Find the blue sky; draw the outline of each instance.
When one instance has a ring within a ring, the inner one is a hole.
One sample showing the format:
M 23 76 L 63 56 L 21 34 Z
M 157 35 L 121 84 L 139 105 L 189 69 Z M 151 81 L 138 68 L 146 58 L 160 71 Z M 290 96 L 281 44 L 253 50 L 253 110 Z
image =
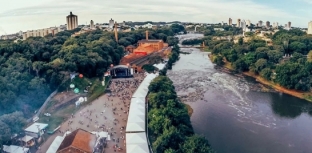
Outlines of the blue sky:
M 44 28 L 65 24 L 65 17 L 71 11 L 78 16 L 79 24 L 84 24 L 92 20 L 99 23 L 109 22 L 107 21 L 112 18 L 119 22 L 122 21 L 184 21 L 208 23 L 213 23 L 226 22 L 230 16 L 235 23 L 238 18 L 247 20 L 248 19 L 255 23 L 260 20 L 264 21 L 277 22 L 282 26 L 291 20 L 292 26 L 299 27 L 307 27 L 308 22 L 312 20 L 312 0 L 8 0 L 0 0 L 3 1 L 0 6 L 0 34 L 16 32 L 20 30 L 24 31 L 29 30 Z

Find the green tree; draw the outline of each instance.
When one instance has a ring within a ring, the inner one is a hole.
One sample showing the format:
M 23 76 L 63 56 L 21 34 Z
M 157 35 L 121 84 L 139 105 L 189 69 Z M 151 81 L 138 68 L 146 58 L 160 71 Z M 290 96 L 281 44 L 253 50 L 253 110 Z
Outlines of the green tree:
M 265 68 L 261 70 L 260 75 L 267 80 L 271 80 L 271 78 L 272 72 L 270 68 Z
M 214 153 L 216 152 L 212 149 L 211 148 L 208 142 L 204 137 L 196 135 L 192 135 L 194 136 L 188 137 L 187 136 L 186 140 L 181 146 L 180 150 L 185 153 Z

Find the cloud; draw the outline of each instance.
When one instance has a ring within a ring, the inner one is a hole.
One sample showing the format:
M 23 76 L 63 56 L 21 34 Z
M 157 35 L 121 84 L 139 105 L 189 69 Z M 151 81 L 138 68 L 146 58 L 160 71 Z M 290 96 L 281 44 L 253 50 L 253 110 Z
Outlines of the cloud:
M 39 20 L 30 20 L 26 22 L 35 22 L 45 27 L 48 23 L 42 24 L 39 15 L 44 19 L 46 15 L 56 19 L 46 22 L 51 22 L 50 24 L 55 25 L 64 24 L 64 18 L 71 11 L 79 17 L 79 21 L 89 21 L 92 19 L 97 22 L 106 22 L 112 17 L 119 21 L 148 21 L 178 21 L 203 22 L 203 23 L 227 21 L 230 16 L 235 22 L 237 18 L 248 19 L 255 23 L 259 20 L 275 22 L 286 22 L 291 19 L 295 22 L 306 18 L 296 16 L 290 12 L 287 12 L 278 8 L 274 8 L 267 5 L 257 3 L 252 0 L 192 0 L 188 1 L 184 0 L 132 0 L 70 0 L 44 0 L 45 3 L 39 3 L 36 5 L 28 5 L 27 7 L 10 9 L 0 13 L 0 23 L 6 22 L 3 20 L 14 20 L 7 17 L 25 20 L 35 18 Z M 35 0 L 29 0 L 26 2 L 30 3 Z M 57 21 L 60 23 L 52 23 L 52 21 Z M 2 9 L 0 5 L 0 10 Z

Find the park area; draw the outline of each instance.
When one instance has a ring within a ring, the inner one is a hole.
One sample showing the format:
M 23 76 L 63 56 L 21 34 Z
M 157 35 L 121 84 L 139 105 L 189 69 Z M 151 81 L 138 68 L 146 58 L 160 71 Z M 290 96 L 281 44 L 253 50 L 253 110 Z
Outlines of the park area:
M 39 118 L 38 122 L 50 124 L 49 125 L 48 129 L 47 127 L 47 132 L 52 134 L 57 127 L 74 113 L 78 111 L 81 107 L 84 107 L 104 93 L 105 91 L 110 78 L 106 77 L 105 81 L 105 85 L 103 86 L 101 81 L 97 78 L 89 79 L 84 77 L 80 78 L 81 77 L 76 77 L 71 81 L 71 85 L 73 84 L 76 86 L 73 88 L 68 87 L 65 91 L 57 93 L 47 104 L 45 109 L 44 109 L 39 117 Z M 74 103 L 78 101 L 80 97 L 87 97 L 87 101 L 78 106 L 74 105 L 76 104 Z M 74 89 L 79 90 L 79 91 L 75 93 Z M 88 89 L 86 93 L 84 89 Z

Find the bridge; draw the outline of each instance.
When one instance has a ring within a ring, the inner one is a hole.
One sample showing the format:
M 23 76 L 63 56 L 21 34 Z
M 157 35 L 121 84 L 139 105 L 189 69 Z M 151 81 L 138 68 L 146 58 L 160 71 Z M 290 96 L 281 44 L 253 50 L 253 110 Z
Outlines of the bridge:
M 180 46 L 180 48 L 206 48 L 203 46 Z

